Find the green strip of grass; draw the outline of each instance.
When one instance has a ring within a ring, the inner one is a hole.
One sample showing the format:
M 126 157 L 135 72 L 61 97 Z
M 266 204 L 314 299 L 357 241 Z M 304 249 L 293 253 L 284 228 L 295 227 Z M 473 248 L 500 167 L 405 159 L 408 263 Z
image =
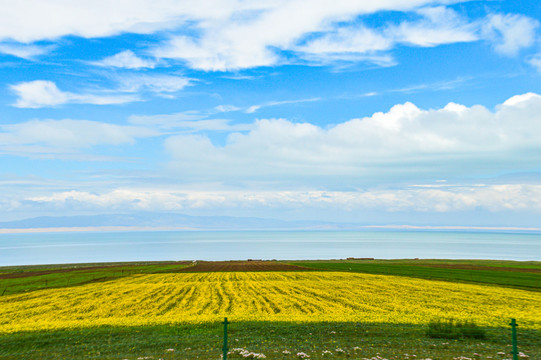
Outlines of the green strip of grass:
M 541 273 L 517 272 L 509 271 L 474 269 L 455 269 L 435 267 L 429 266 L 436 263 L 432 261 L 406 260 L 401 261 L 397 260 L 391 261 L 386 261 L 354 260 L 352 261 L 303 261 L 291 262 L 291 264 L 321 270 L 344 271 L 389 275 L 403 276 L 427 279 L 482 284 L 487 284 L 524 289 L 535 291 L 541 291 Z M 444 264 L 458 264 L 448 260 Z M 471 265 L 479 265 L 478 261 L 477 264 L 468 263 Z M 493 264 L 486 266 L 496 266 Z
M 389 260 L 369 260 L 370 263 L 379 264 L 400 264 L 423 265 L 469 265 L 476 266 L 499 267 L 505 268 L 526 269 L 541 270 L 541 261 L 522 261 L 500 260 L 481 260 L 473 259 L 475 260 L 467 259 L 462 260 L 450 259 L 391 259 Z
M 174 272 L 186 267 L 190 265 L 150 263 L 151 264 L 139 265 L 111 266 L 102 268 L 78 270 L 76 268 L 66 272 L 61 272 L 4 279 L 0 279 L 0 296 L 38 290 L 41 289 L 74 286 L 85 284 L 90 282 L 105 281 L 138 274 Z M 24 271 L 31 274 L 36 271 L 66 269 L 62 267 L 49 266 L 46 268 L 32 269 L 23 268 L 17 268 L 19 271 L 11 271 L 10 273 L 20 272 L 24 269 Z M 100 263 L 94 266 L 102 266 Z
M 299 359 L 297 353 L 304 352 L 312 359 L 341 358 L 370 358 L 378 356 L 387 359 L 430 359 L 449 360 L 457 357 L 502 359 L 510 357 L 510 328 L 487 328 L 487 337 L 481 341 L 473 339 L 434 339 L 426 336 L 426 327 L 407 325 L 343 323 L 313 323 L 309 324 L 246 322 L 237 323 L 233 320 L 229 326 L 229 349 L 242 348 L 255 353 L 264 354 L 267 359 Z M 223 340 L 223 325 L 219 322 L 211 324 L 195 325 L 180 324 L 167 326 L 95 328 L 46 332 L 20 333 L 0 336 L 0 358 L 5 360 L 18 359 L 135 359 L 139 358 L 168 359 L 219 359 Z M 541 359 L 541 349 L 537 346 L 541 338 L 541 331 L 519 330 L 519 349 L 533 359 Z M 229 359 L 243 359 L 237 350 Z M 330 351 L 332 355 L 323 352 Z

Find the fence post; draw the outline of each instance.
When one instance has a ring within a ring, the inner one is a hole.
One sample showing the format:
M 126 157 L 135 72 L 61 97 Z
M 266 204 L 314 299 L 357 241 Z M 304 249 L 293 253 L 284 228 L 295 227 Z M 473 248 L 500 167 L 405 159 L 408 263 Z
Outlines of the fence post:
M 224 323 L 224 329 L 223 348 L 223 359 L 226 360 L 227 360 L 228 346 L 228 340 L 227 336 L 228 336 L 227 330 L 227 326 L 229 323 L 227 319 L 227 317 L 225 317 L 224 320 L 223 325 Z
M 512 329 L 512 350 L 513 360 L 518 360 L 518 355 L 517 338 L 516 327 L 519 325 L 516 323 L 516 319 L 512 318 L 514 319 L 511 319 L 511 323 L 508 325 L 511 325 Z

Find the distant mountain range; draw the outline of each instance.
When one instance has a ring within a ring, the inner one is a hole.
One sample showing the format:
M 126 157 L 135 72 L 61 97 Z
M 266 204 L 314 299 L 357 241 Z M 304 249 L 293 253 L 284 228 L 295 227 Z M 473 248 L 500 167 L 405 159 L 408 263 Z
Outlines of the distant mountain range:
M 60 216 L 56 217 L 44 216 L 5 222 L 0 222 L 0 229 L 25 229 L 46 228 L 117 227 L 162 228 L 181 228 L 205 230 L 240 230 L 285 229 L 290 230 L 299 229 L 342 229 L 355 227 L 355 225 L 316 221 L 289 221 L 249 217 L 209 216 L 193 216 L 170 213 L 159 213 L 143 212 L 145 213 L 127 214 L 91 215 L 87 216 Z
M 356 223 L 345 223 L 318 221 L 290 221 L 274 219 L 251 217 L 213 216 L 193 216 L 181 214 L 169 213 L 141 212 L 129 214 L 118 214 L 75 216 L 44 216 L 4 222 L 0 222 L 0 233 L 27 232 L 72 231 L 106 231 L 129 230 L 362 230 L 395 230 L 440 231 L 526 231 L 541 232 L 541 228 L 537 227 L 474 226 L 448 225 L 431 226 L 427 225 L 401 225 L 397 224 L 379 225 L 371 225 Z

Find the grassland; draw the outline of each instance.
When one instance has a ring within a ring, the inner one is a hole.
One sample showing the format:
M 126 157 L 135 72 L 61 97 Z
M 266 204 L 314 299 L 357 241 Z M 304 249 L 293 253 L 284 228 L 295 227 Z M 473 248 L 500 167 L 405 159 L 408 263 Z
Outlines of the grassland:
M 94 282 L 101 282 L 131 276 L 137 274 L 146 274 L 172 272 L 178 271 L 189 266 L 191 262 L 149 262 L 145 263 L 90 264 L 48 265 L 31 266 L 9 267 L 0 267 L 0 295 L 7 295 L 44 289 L 70 287 L 81 285 Z
M 454 282 L 485 284 L 523 289 L 534 291 L 541 291 L 541 262 L 528 262 L 481 260 L 343 260 L 323 261 L 301 261 L 291 262 L 291 264 L 311 268 L 317 270 L 342 271 L 411 277 L 434 280 L 442 280 Z
M 535 285 L 524 286 L 522 273 L 540 277 L 541 263 L 403 260 L 399 261 L 344 261 L 294 262 L 317 271 L 291 271 L 301 269 L 276 262 L 204 264 L 171 263 L 112 264 L 0 268 L 0 295 L 4 284 L 16 290 L 0 297 L 0 359 L 136 359 L 140 358 L 169 359 L 219 359 L 223 328 L 220 320 L 227 316 L 230 321 L 230 349 L 245 349 L 272 359 L 299 359 L 298 353 L 307 353 L 311 359 L 340 358 L 430 359 L 480 358 L 509 359 L 510 330 L 508 326 L 509 318 L 516 317 L 519 323 L 519 349 L 534 359 L 541 359 L 541 293 Z M 436 318 L 472 319 L 487 331 L 487 339 L 430 339 L 425 334 L 427 322 Z M 509 276 L 487 281 L 457 278 L 455 270 L 504 272 Z M 397 275 L 368 274 L 386 265 Z M 422 269 L 437 270 L 442 281 L 434 280 L 434 273 L 419 273 Z M 38 285 L 45 278 L 58 280 L 45 288 Z M 245 358 L 236 350 L 228 358 L 232 359 Z M 238 271 L 239 267 L 245 270 L 269 270 L 271 264 L 276 271 Z M 414 267 L 409 277 L 403 269 L 408 266 Z

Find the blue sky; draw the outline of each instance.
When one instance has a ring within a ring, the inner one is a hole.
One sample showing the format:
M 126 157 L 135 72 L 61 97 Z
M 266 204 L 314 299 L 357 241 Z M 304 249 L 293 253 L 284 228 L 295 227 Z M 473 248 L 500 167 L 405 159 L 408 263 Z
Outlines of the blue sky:
M 541 9 L 535 1 L 297 1 L 235 1 L 229 0 L 183 1 L 158 0 L 73 2 L 60 0 L 28 1 L 6 4 L 0 16 L 0 222 L 43 215 L 79 215 L 145 211 L 357 222 L 367 224 L 461 225 L 472 226 L 537 226 L 541 210 Z

